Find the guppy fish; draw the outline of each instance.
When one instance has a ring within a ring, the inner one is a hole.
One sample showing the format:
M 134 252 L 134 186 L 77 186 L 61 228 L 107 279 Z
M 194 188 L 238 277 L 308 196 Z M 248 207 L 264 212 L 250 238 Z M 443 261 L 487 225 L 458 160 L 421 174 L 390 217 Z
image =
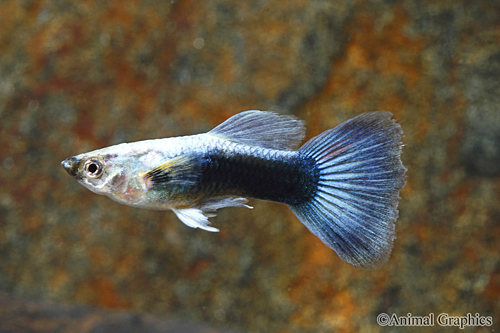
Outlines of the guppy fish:
M 219 230 L 209 225 L 208 218 L 218 209 L 226 207 L 251 207 L 245 204 L 248 197 L 285 203 L 305 226 L 344 260 L 356 267 L 374 269 L 385 263 L 390 255 L 395 237 L 395 222 L 398 216 L 397 208 L 400 190 L 405 186 L 405 168 L 400 159 L 402 130 L 389 112 L 364 113 L 316 136 L 296 150 L 306 134 L 304 122 L 292 116 L 253 110 L 236 114 L 209 132 L 201 134 L 120 144 L 71 157 L 61 163 L 68 173 L 84 186 L 95 193 L 105 195 L 120 203 L 136 207 L 158 210 L 172 210 L 186 226 L 214 232 Z

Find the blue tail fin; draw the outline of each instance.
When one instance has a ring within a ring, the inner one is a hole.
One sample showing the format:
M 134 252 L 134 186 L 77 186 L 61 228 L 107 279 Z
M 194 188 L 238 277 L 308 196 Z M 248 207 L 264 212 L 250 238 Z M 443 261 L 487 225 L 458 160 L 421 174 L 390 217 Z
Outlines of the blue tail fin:
M 362 114 L 345 122 L 333 129 L 326 131 L 309 141 L 299 149 L 299 153 L 315 160 L 319 171 L 319 180 L 316 195 L 306 202 L 290 208 L 310 231 L 336 252 L 345 261 L 357 267 L 374 270 L 384 264 L 389 258 L 395 237 L 395 222 L 398 216 L 397 208 L 400 190 L 405 186 L 405 169 L 400 158 L 402 147 L 401 141 L 402 129 L 392 118 L 392 114 L 388 112 L 374 112 Z

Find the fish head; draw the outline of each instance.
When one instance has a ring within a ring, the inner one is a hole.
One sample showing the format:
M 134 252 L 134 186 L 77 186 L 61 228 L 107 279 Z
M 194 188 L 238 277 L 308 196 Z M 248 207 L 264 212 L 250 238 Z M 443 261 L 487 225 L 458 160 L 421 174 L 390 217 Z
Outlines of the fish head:
M 98 194 L 110 196 L 117 192 L 122 191 L 127 179 L 125 172 L 126 170 L 123 166 L 123 162 L 119 155 L 115 153 L 109 153 L 104 149 L 82 154 L 68 158 L 61 162 L 63 168 L 82 185 L 91 191 Z

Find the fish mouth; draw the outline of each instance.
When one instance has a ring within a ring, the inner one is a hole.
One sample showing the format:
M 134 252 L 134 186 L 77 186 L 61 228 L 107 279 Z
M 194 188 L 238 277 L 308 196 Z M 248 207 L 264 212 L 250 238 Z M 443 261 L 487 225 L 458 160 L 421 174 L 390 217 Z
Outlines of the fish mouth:
M 79 163 L 79 159 L 78 159 L 75 157 L 71 157 L 67 159 L 66 159 L 61 162 L 61 166 L 68 172 L 68 174 L 74 177 L 76 177 L 78 169 Z

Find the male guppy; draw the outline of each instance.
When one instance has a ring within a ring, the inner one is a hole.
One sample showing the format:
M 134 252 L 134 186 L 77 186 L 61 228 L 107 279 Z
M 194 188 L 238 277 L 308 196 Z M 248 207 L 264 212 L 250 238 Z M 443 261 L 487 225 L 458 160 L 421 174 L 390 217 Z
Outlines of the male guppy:
M 68 173 L 93 192 L 105 195 L 120 203 L 136 207 L 160 210 L 173 210 L 180 220 L 190 227 L 213 231 L 219 230 L 209 225 L 208 218 L 219 208 L 245 206 L 248 197 L 285 203 L 306 227 L 337 253 L 345 261 L 357 267 L 373 269 L 385 263 L 390 255 L 395 237 L 395 222 L 398 216 L 397 208 L 400 191 L 405 184 L 405 169 L 400 158 L 402 148 L 401 139 L 402 131 L 389 112 L 374 112 L 362 114 L 313 138 L 296 150 L 305 135 L 304 122 L 292 116 L 260 111 L 246 111 L 235 115 L 207 133 L 181 137 L 168 138 L 120 144 L 71 157 L 61 163 Z

